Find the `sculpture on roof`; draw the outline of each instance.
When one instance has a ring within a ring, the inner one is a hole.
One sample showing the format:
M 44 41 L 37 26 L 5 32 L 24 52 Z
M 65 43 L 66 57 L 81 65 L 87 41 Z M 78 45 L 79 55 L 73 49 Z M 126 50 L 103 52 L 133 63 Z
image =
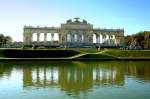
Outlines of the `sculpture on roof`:
M 66 23 L 72 23 L 72 20 L 70 19 L 66 21 L 68 22 Z
M 83 23 L 87 24 L 87 21 L 83 19 Z
M 80 23 L 79 19 L 81 18 L 78 17 L 73 18 L 76 20 L 73 22 L 77 23 Z

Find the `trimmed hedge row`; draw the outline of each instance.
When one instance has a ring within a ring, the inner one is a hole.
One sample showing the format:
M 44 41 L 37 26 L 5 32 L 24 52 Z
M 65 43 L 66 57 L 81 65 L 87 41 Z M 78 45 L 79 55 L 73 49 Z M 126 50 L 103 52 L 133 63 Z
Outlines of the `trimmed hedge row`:
M 68 57 L 79 54 L 79 52 L 71 50 L 25 50 L 11 49 L 6 49 L 4 50 L 3 50 L 1 54 L 3 54 L 3 57 L 14 58 L 59 58 Z

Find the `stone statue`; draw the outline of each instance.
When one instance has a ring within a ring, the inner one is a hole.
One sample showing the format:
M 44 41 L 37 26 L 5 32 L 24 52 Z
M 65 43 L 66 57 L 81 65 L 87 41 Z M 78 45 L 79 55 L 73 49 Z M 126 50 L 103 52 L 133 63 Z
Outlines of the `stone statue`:
M 75 19 L 74 23 L 75 22 L 76 23 L 80 23 L 79 19 L 81 19 L 77 17 L 73 19 Z
M 83 23 L 87 24 L 87 21 L 83 19 Z
M 70 19 L 66 21 L 68 22 L 66 23 L 72 23 L 72 20 Z

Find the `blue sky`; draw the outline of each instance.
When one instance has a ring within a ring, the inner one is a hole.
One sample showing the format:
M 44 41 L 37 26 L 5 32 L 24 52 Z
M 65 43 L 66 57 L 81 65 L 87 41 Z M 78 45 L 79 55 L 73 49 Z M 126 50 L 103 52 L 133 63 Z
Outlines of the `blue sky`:
M 3 34 L 12 36 L 14 41 L 22 41 L 23 27 L 24 25 L 41 26 L 60 26 L 60 23 L 65 23 L 66 20 L 77 16 L 88 21 L 90 23 L 94 25 L 94 27 L 107 28 L 124 28 L 125 32 L 125 35 L 130 34 L 136 33 L 140 31 L 150 30 L 150 0 L 0 0 L 0 33 L 4 33 Z

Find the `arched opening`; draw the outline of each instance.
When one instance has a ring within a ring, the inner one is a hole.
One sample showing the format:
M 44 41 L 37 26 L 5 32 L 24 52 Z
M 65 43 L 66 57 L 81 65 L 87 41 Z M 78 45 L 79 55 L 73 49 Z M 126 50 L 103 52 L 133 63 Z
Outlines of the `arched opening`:
M 115 39 L 115 35 L 112 35 L 112 39 Z
M 109 38 L 109 35 L 107 33 L 106 35 L 106 40 L 110 39 Z
M 39 34 L 40 38 L 39 36 L 39 41 L 43 42 L 44 40 L 44 33 L 41 33 Z
M 102 43 L 102 40 L 101 42 L 102 38 L 101 34 L 97 33 L 94 33 L 93 36 L 93 43 Z
M 32 36 L 32 40 L 33 42 L 37 41 L 37 33 L 33 33 Z
M 54 41 L 59 41 L 59 33 L 54 33 Z
M 71 42 L 71 34 L 67 34 L 67 42 Z
M 96 34 L 94 32 L 93 37 L 93 43 L 97 43 L 96 40 Z
M 47 41 L 51 41 L 51 33 L 47 33 L 47 39 L 46 37 Z
M 77 42 L 78 40 L 77 34 L 74 34 L 74 42 Z

